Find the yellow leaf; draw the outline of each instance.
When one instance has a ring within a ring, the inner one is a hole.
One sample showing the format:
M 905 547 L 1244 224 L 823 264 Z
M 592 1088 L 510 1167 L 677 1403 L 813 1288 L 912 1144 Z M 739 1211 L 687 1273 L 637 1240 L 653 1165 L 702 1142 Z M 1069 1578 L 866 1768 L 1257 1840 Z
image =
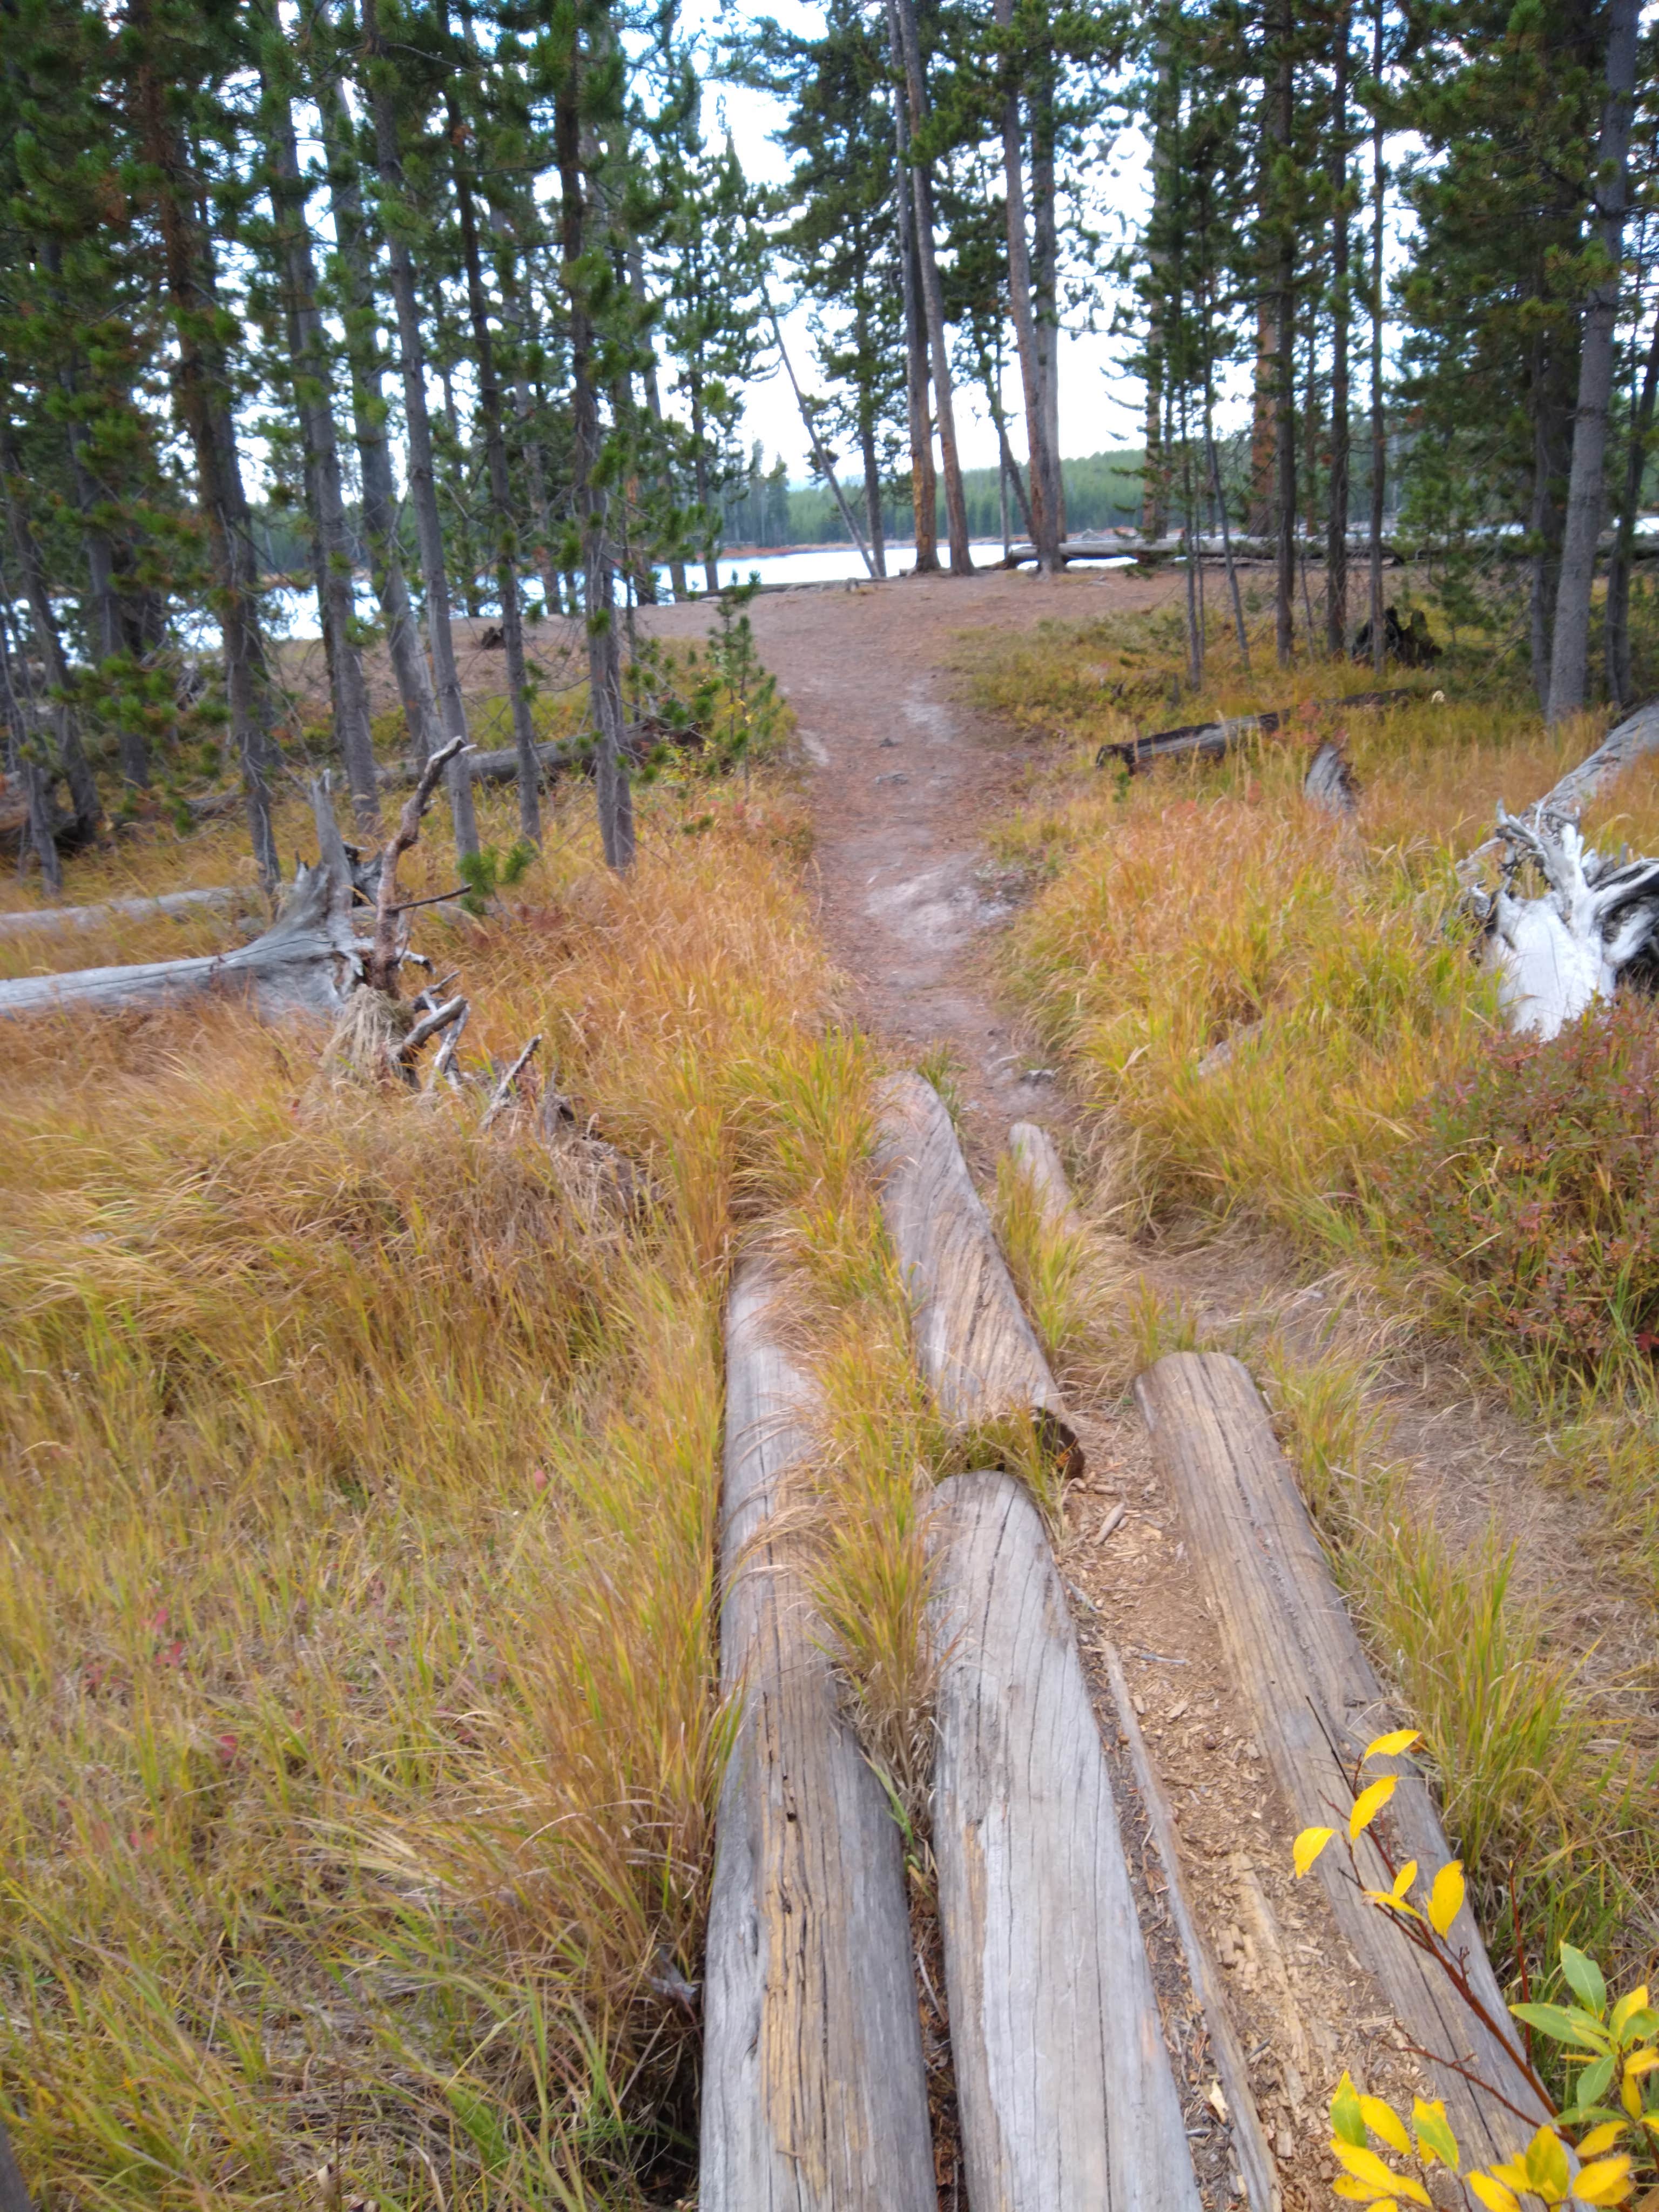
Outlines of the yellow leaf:
M 1626 2154 L 1595 2161 L 1582 2168 L 1573 2183 L 1573 2195 L 1582 2201 L 1594 2206 L 1618 2203 L 1630 2192 L 1632 2161 Z
M 1293 1856 L 1296 1875 L 1299 1879 L 1309 1871 L 1334 1832 L 1329 1826 L 1310 1826 L 1302 1831 L 1296 1838 L 1293 1845 Z
M 1626 2075 L 1643 2075 L 1659 2065 L 1659 2051 L 1650 2047 L 1644 2047 L 1627 2055 L 1624 2061 L 1624 2069 Z
M 1498 2180 L 1516 2192 L 1522 2192 L 1530 2185 L 1524 2159 L 1517 2158 L 1504 2163 L 1494 2165 L 1491 2171 Z
M 1632 2119 L 1640 2118 L 1642 2112 L 1641 2095 L 1638 2078 L 1627 2067 L 1620 2087 L 1620 2100 L 1626 2111 Z
M 1525 2165 L 1529 2187 L 1550 2205 L 1562 2202 L 1568 2194 L 1570 2179 L 1565 2145 L 1553 2127 L 1541 2125 L 1526 2150 Z
M 1458 2142 L 1447 2118 L 1443 2099 L 1426 2103 L 1419 2098 L 1414 2100 L 1413 2122 L 1419 2153 L 1424 2159 L 1436 2158 L 1455 2172 L 1461 2161 Z
M 1626 2123 L 1614 2120 L 1604 2123 L 1589 2131 L 1576 2147 L 1581 2159 L 1589 2160 L 1599 2157 L 1609 2149 L 1625 2133 Z
M 1399 2195 L 1427 2207 L 1431 2202 L 1426 2191 L 1415 2180 L 1395 2173 L 1376 2153 L 1334 2139 L 1331 2148 L 1340 2162 L 1353 2178 L 1366 2185 L 1377 2197 Z
M 1613 2008 L 1610 2023 L 1611 2031 L 1616 2037 L 1633 2014 L 1646 2008 L 1649 2002 L 1649 1991 L 1646 1984 L 1642 1984 L 1628 1992 L 1618 2001 Z
M 1386 1776 L 1367 1786 L 1355 1802 L 1349 1818 L 1349 1832 L 1351 1838 L 1358 1838 L 1390 1800 L 1396 1788 L 1396 1777 Z
M 1405 1729 L 1393 1731 L 1379 1736 L 1370 1743 L 1362 1755 L 1362 1764 L 1375 1756 L 1398 1756 L 1420 1740 L 1420 1731 L 1413 1729 Z
M 1338 2178 L 1331 2185 L 1336 2195 L 1347 2200 L 1369 2204 L 1375 2201 L 1375 2191 L 1346 2175 Z
M 1415 1908 L 1392 1892 L 1363 1889 L 1361 1893 L 1366 1900 L 1380 1909 L 1390 1911 L 1413 1918 L 1421 1918 Z
M 1455 1860 L 1442 1869 L 1435 1877 L 1428 1905 L 1428 1918 L 1436 1933 L 1443 1937 L 1448 1933 L 1464 1902 L 1466 1887 L 1462 1863 Z
M 1465 2177 L 1468 2185 L 1488 2212 L 1519 2212 L 1518 2200 L 1514 2191 L 1504 2184 L 1486 2172 L 1473 2172 Z
M 1392 2148 L 1402 2154 L 1409 2155 L 1412 2148 L 1409 2135 L 1404 2124 L 1385 2101 L 1376 2097 L 1361 2094 L 1359 2100 L 1361 2111 L 1368 2128 Z
M 1397 1900 L 1404 1898 L 1416 1878 L 1418 1871 L 1418 1863 L 1413 1860 L 1407 1862 L 1396 1876 L 1392 1887 L 1392 1893 Z

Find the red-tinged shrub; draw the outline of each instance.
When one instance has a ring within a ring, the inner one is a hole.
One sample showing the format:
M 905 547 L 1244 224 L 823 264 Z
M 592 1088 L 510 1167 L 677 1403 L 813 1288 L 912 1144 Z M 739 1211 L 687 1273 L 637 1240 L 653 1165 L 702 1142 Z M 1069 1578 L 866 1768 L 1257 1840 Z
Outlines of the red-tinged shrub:
M 1558 1363 L 1579 1367 L 1601 1364 L 1617 1351 L 1651 1352 L 1659 1336 L 1659 1015 L 1646 1000 L 1630 999 L 1589 1015 L 1549 1044 L 1516 1040 L 1497 1047 L 1468 1079 L 1444 1086 L 1431 1098 L 1425 1132 L 1376 1171 L 1372 1183 L 1393 1238 L 1428 1260 L 1470 1323 Z

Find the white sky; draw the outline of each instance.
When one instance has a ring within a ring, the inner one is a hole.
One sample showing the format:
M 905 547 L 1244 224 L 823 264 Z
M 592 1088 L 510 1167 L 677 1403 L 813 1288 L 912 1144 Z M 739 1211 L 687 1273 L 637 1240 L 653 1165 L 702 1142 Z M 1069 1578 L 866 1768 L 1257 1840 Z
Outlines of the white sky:
M 1059 350 L 1061 455 L 1081 456 L 1142 442 L 1144 390 L 1120 365 L 1132 343 L 1085 331 L 1063 329 Z M 747 175 L 757 183 L 781 183 L 788 175 L 789 160 L 770 138 L 785 116 L 781 103 L 740 88 L 709 86 L 702 120 L 706 136 L 715 136 L 722 112 Z M 793 483 L 809 480 L 809 447 L 792 394 L 780 369 L 745 393 L 745 439 L 763 441 L 769 464 L 781 453 Z M 1092 151 L 1088 181 L 1097 222 L 1141 222 L 1146 192 L 1146 149 L 1136 132 Z M 998 443 L 982 395 L 957 392 L 957 433 L 964 467 L 995 467 Z M 742 13 L 772 15 L 791 29 L 810 36 L 822 25 L 821 9 L 797 0 L 762 0 Z M 804 390 L 815 385 L 805 308 L 784 319 L 785 342 Z M 1003 403 L 1014 453 L 1023 462 L 1025 451 L 1019 379 L 1012 369 L 1005 380 Z M 738 10 L 716 0 L 693 0 L 686 16 L 729 35 Z M 1103 282 L 1098 289 L 1097 319 L 1103 325 L 1109 320 L 1111 302 Z

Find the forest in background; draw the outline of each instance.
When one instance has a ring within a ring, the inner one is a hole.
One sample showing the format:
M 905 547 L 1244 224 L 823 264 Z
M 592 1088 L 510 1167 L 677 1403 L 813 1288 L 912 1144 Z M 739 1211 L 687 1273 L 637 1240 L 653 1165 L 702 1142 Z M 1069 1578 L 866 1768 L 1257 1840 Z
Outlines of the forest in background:
M 1633 0 L 1407 7 L 1132 0 L 1071 13 L 1049 0 L 830 0 L 811 36 L 753 13 L 708 26 L 608 0 L 315 0 L 7 1 L 0 231 L 1 644 L 9 768 L 47 883 L 61 842 L 91 836 L 109 804 L 221 752 L 240 780 L 261 874 L 275 880 L 269 792 L 286 749 L 308 744 L 270 650 L 260 535 L 302 549 L 328 653 L 331 742 L 365 821 L 378 805 L 362 652 L 387 641 L 412 759 L 468 731 L 450 629 L 452 607 L 489 612 L 501 629 L 525 838 L 537 836 L 534 690 L 524 624 L 539 614 L 580 618 L 607 851 L 630 855 L 623 604 L 715 586 L 721 538 L 855 538 L 874 576 L 902 522 L 920 568 L 968 569 L 972 536 L 1028 535 L 1041 566 L 1059 566 L 1066 537 L 1131 512 L 1125 467 L 1063 465 L 1057 331 L 1109 327 L 1146 398 L 1137 506 L 1146 535 L 1214 549 L 1228 592 L 1188 591 L 1188 673 L 1198 682 L 1214 603 L 1244 632 L 1233 538 L 1273 561 L 1276 654 L 1348 651 L 1364 629 L 1380 660 L 1388 517 L 1428 545 L 1450 618 L 1509 641 L 1552 719 L 1632 690 L 1627 623 L 1634 531 L 1658 386 L 1651 42 Z M 817 480 L 783 517 L 742 435 L 745 387 L 781 368 L 798 397 Z M 735 83 L 775 99 L 788 182 L 753 185 L 710 94 Z M 970 387 L 996 422 L 1002 459 L 992 482 L 960 468 L 955 422 Z M 1118 179 L 1139 143 L 1150 150 L 1146 220 L 1126 229 Z M 477 848 L 465 775 L 447 782 L 459 851 Z M 779 311 L 806 306 L 810 356 L 787 357 Z M 1243 390 L 1247 427 L 1222 435 L 1223 393 Z

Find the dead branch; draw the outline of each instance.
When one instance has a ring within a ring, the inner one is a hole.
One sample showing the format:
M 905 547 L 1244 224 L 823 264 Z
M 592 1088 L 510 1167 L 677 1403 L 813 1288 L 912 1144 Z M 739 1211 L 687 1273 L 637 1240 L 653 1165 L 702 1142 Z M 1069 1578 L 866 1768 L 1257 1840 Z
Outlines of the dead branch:
M 370 987 L 395 998 L 398 989 L 398 971 L 402 952 L 398 924 L 398 866 L 401 856 L 418 842 L 421 820 L 448 763 L 470 749 L 465 739 L 457 738 L 429 756 L 413 793 L 405 803 L 395 833 L 380 851 L 374 932 L 364 963 L 364 981 Z
M 465 1018 L 469 1011 L 469 1002 L 465 996 L 458 995 L 427 1014 L 414 1024 L 399 1046 L 397 1056 L 400 1062 L 408 1064 L 419 1049 L 432 1036 Z
M 1157 760 L 1193 754 L 1207 758 L 1218 758 L 1241 740 L 1254 735 L 1270 735 L 1281 731 L 1298 718 L 1300 709 L 1267 709 L 1255 714 L 1181 726 L 1125 741 L 1103 744 L 1097 753 L 1096 766 L 1103 769 L 1115 760 L 1132 774 Z M 1332 700 L 1312 702 L 1311 712 L 1319 718 L 1358 710 L 1377 710 L 1425 697 L 1420 690 L 1409 688 L 1362 692 Z
M 481 1130 L 488 1128 L 506 1105 L 522 1073 L 540 1046 L 543 1037 L 538 1034 L 532 1036 L 502 1078 L 492 1097 L 481 1121 Z

